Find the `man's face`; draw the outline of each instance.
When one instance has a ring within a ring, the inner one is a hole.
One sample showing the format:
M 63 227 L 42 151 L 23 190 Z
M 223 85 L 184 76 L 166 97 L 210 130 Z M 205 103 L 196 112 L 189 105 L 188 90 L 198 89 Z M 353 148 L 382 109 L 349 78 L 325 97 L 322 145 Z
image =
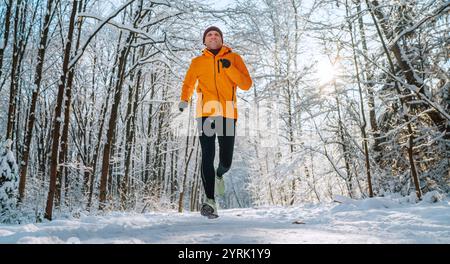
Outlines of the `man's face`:
M 217 49 L 221 48 L 223 43 L 222 40 L 221 35 L 216 31 L 210 31 L 206 34 L 205 39 L 205 44 L 208 49 Z

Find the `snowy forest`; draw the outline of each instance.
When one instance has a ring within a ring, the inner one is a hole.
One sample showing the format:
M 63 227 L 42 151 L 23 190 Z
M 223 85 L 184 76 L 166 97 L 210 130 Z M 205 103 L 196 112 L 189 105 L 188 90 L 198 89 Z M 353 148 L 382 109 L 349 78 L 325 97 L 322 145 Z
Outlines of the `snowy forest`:
M 210 24 L 222 28 L 224 42 L 243 57 L 254 82 L 249 91 L 239 91 L 237 95 L 239 114 L 232 169 L 225 175 L 226 194 L 221 203 L 222 208 L 242 208 L 254 206 L 285 206 L 332 201 L 336 195 L 357 199 L 394 195 L 420 201 L 427 192 L 436 192 L 448 197 L 450 189 L 450 3 L 445 0 L 243 0 L 227 1 L 171 0 L 0 0 L 0 223 L 30 223 L 83 214 L 99 215 L 113 211 L 142 213 L 152 211 L 194 212 L 199 210 L 204 192 L 200 175 L 201 150 L 195 127 L 195 107 L 192 102 L 185 112 L 178 111 L 182 82 L 192 58 L 201 54 L 203 32 Z

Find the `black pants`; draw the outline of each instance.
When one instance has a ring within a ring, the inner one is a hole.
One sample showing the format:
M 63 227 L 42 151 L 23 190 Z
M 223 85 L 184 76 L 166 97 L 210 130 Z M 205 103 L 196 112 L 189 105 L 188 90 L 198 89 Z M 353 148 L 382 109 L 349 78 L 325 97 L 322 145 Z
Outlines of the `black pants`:
M 198 122 L 199 136 L 202 152 L 201 171 L 202 181 L 207 198 L 214 199 L 215 177 L 216 172 L 214 167 L 215 149 L 215 140 L 217 135 L 219 146 L 219 164 L 217 171 L 218 176 L 221 176 L 229 170 L 231 166 L 233 154 L 235 135 L 235 126 L 236 120 L 222 117 L 206 117 L 198 118 Z

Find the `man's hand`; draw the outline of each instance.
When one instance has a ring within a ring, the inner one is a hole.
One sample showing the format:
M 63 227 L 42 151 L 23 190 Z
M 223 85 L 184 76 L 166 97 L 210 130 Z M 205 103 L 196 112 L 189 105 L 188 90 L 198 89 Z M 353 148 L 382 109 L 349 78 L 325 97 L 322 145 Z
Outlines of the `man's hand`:
M 184 109 L 188 107 L 188 102 L 184 101 L 180 101 L 178 105 L 178 107 L 181 113 L 182 112 L 183 112 Z
M 227 59 L 220 59 L 221 64 L 222 62 L 222 67 L 225 68 L 229 68 L 231 66 L 231 62 Z

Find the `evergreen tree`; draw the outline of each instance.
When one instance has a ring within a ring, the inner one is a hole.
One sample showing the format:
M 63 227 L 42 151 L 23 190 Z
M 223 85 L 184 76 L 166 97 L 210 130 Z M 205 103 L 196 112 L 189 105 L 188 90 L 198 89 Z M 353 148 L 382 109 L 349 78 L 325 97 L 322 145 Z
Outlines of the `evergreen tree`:
M 5 143 L 3 148 L 0 151 L 0 223 L 9 223 L 14 222 L 16 214 L 17 191 L 18 189 L 18 167 L 14 155 L 11 150 L 12 141 L 8 139 Z

